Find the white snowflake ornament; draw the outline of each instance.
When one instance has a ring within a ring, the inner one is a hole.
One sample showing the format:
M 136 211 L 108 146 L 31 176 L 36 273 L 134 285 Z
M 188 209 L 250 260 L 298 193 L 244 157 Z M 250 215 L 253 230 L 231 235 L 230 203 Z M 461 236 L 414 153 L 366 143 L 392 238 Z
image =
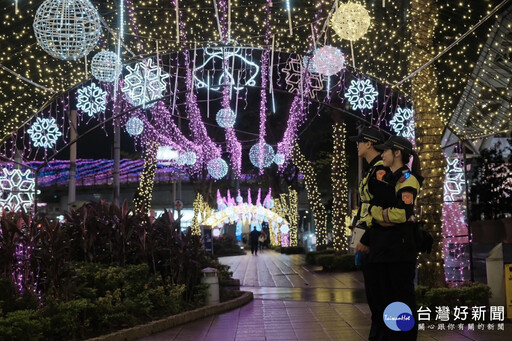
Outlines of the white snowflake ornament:
M 157 102 L 152 102 L 163 97 L 166 87 L 165 79 L 169 78 L 169 74 L 165 73 L 159 66 L 153 64 L 153 59 L 148 59 L 140 62 L 136 63 L 134 67 L 127 66 L 127 68 L 130 73 L 125 77 L 125 81 L 122 90 L 126 95 L 129 102 L 135 106 L 141 106 L 145 109 L 154 106 Z
M 391 127 L 395 133 L 400 136 L 404 137 L 408 139 L 415 139 L 414 121 L 413 110 L 409 108 L 398 108 L 394 116 L 390 122 Z
M 59 129 L 54 118 L 42 118 L 38 117 L 36 121 L 31 126 L 27 131 L 35 147 L 50 148 L 54 147 L 58 139 L 62 134 Z
M 107 92 L 105 91 L 94 83 L 90 85 L 78 90 L 78 97 L 77 108 L 79 109 L 90 117 L 105 110 L 106 108 L 106 100 Z
M 31 174 L 30 170 L 23 171 L 19 169 L 10 170 L 5 168 L 1 169 L 3 173 L 0 177 L 0 210 L 4 210 L 7 206 L 8 210 L 17 211 L 24 209 L 26 213 L 33 205 L 35 194 L 35 181 Z
M 344 96 L 348 99 L 354 110 L 361 109 L 371 109 L 378 95 L 378 93 L 374 87 L 370 82 L 370 78 L 365 80 L 352 80 L 350 86 Z

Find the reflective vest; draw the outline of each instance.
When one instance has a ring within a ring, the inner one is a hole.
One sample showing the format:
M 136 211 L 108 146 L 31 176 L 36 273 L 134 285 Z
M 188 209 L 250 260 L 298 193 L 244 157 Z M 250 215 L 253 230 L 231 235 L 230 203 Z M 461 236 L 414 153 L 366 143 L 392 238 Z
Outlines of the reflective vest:
M 368 171 L 364 175 L 359 185 L 360 207 L 356 219 L 356 226 L 365 227 L 370 227 L 372 224 L 372 218 L 368 210 L 377 190 L 378 183 L 388 174 L 389 170 L 383 166 L 383 162 L 380 155 L 375 158 L 371 161 Z

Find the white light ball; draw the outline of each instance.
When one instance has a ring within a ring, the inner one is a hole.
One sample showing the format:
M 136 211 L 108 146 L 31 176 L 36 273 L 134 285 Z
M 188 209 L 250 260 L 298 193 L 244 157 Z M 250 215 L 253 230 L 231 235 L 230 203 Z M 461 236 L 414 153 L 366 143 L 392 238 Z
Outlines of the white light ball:
M 46 0 L 38 9 L 35 16 L 33 24 L 34 32 L 37 42 L 45 52 L 56 58 L 64 60 L 73 60 L 81 58 L 85 56 L 96 46 L 101 34 L 101 26 L 99 14 L 90 1 L 86 0 Z
M 313 63 L 316 71 L 321 74 L 327 76 L 331 76 L 341 71 L 345 66 L 345 58 L 342 52 L 338 49 L 334 47 L 330 46 L 323 46 L 315 51 L 313 59 Z
M 234 126 L 236 119 L 236 115 L 234 111 L 230 109 L 223 108 L 218 111 L 216 116 L 216 120 L 218 125 L 223 128 L 231 128 Z
M 91 71 L 94 77 L 98 80 L 102 82 L 114 82 L 119 76 L 122 70 L 122 65 L 118 57 L 114 52 L 108 51 L 101 51 L 94 56 L 91 62 Z
M 228 170 L 228 166 L 226 162 L 221 158 L 217 158 L 208 162 L 207 167 L 208 173 L 209 173 L 211 177 L 218 180 L 223 178 L 227 174 Z
M 331 18 L 330 25 L 339 37 L 351 41 L 355 41 L 364 36 L 367 32 L 370 25 L 370 16 L 364 6 L 356 3 L 346 3 L 340 4 L 338 8 Z
M 137 117 L 131 117 L 126 123 L 125 128 L 128 133 L 132 136 L 137 136 L 141 134 L 143 130 L 144 126 L 144 124 L 142 120 L 141 120 Z
M 255 167 L 260 168 L 264 168 L 270 166 L 274 160 L 274 151 L 272 147 L 266 143 L 262 144 L 261 161 L 260 158 L 260 144 L 258 143 L 251 147 L 249 153 L 249 157 L 251 162 Z
M 274 162 L 278 165 L 280 165 L 284 164 L 285 160 L 285 155 L 282 153 L 276 153 L 274 158 Z

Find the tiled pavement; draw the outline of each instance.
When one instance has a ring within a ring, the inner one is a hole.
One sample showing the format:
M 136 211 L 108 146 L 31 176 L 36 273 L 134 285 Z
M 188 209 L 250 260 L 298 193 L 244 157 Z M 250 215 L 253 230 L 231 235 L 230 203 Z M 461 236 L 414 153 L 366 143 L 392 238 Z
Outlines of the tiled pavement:
M 317 272 L 318 268 L 305 265 L 303 255 L 284 255 L 271 251 L 266 251 L 256 256 L 250 255 L 220 258 L 221 262 L 231 266 L 233 277 L 241 280 L 242 290 L 253 291 L 255 299 L 247 305 L 226 313 L 201 319 L 143 339 L 145 341 L 175 340 L 192 341 L 199 340 L 204 341 L 245 340 L 249 341 L 268 340 L 366 340 L 370 326 L 370 315 L 365 299 L 361 272 L 328 274 Z M 512 341 L 512 326 L 507 322 L 504 331 L 421 331 L 417 340 L 441 340 L 460 341 L 465 340 L 488 341 Z

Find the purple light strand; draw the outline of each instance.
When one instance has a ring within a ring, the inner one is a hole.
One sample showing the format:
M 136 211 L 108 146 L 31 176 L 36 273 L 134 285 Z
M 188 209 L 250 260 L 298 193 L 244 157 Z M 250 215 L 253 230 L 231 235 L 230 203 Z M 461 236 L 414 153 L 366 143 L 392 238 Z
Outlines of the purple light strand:
M 291 153 L 297 139 L 297 134 L 299 126 L 304 122 L 306 115 L 306 108 L 309 107 L 309 103 L 305 106 L 300 93 L 294 99 L 290 108 L 288 121 L 287 124 L 287 128 L 283 136 L 283 140 L 279 142 L 277 147 L 278 153 L 285 155 L 285 162 L 279 166 L 278 170 L 282 172 L 288 165 Z M 321 1 L 318 1 L 315 7 L 319 9 L 316 12 L 313 27 L 314 36 L 311 36 L 311 45 L 310 49 L 313 50 L 315 45 L 315 37 L 318 32 L 318 20 L 320 17 L 322 12 Z M 306 68 L 303 68 L 302 73 L 303 80 L 302 89 L 303 93 L 305 94 L 309 93 L 310 81 L 309 73 Z
M 221 28 L 221 32 L 222 36 L 220 38 L 222 42 L 226 43 L 228 35 L 227 34 L 227 1 L 225 0 L 219 0 L 219 11 L 218 9 L 219 15 L 219 20 Z
M 239 179 L 241 175 L 242 163 L 242 149 L 241 144 L 237 139 L 235 131 L 233 127 L 225 127 L 226 147 L 227 151 L 230 153 L 231 163 L 234 178 Z M 230 78 L 225 76 L 223 79 L 223 92 L 222 107 L 226 110 L 231 110 L 230 97 L 230 93 L 232 85 L 229 83 Z M 220 13 L 224 14 L 221 21 L 221 31 L 223 32 L 223 36 L 226 37 L 227 27 L 226 19 L 227 15 L 225 12 L 227 8 L 225 0 L 219 1 Z M 223 62 L 223 72 L 226 73 L 229 67 L 229 62 L 228 58 L 224 57 Z
M 191 68 L 190 52 L 186 49 L 184 53 L 186 69 L 186 88 L 187 92 L 186 111 L 192 136 L 196 144 L 201 150 L 201 152 L 197 159 L 197 164 L 204 164 L 212 160 L 221 156 L 221 151 L 219 147 L 215 145 L 208 135 L 206 129 L 202 120 L 200 111 L 197 102 L 197 95 L 192 91 L 193 77 L 193 71 Z M 180 20 L 179 24 L 182 41 L 187 41 L 184 23 L 182 19 L 182 10 L 179 15 Z M 172 2 L 175 8 L 177 4 L 176 0 L 173 0 Z
M 128 13 L 130 20 L 130 25 L 131 25 L 134 32 L 134 36 L 136 41 L 137 48 L 141 53 L 143 50 L 143 46 L 139 38 L 138 33 L 139 29 L 135 22 L 135 13 L 133 4 L 132 0 L 126 0 L 128 5 Z
M 264 148 L 266 133 L 266 116 L 267 94 L 268 71 L 269 56 L 270 52 L 269 48 L 270 36 L 270 7 L 272 3 L 272 0 L 267 0 L 265 11 L 266 11 L 264 26 L 266 28 L 265 39 L 265 48 L 262 54 L 261 61 L 261 88 L 260 111 L 259 138 L 259 147 L 258 164 L 263 166 L 264 152 Z M 259 175 L 263 174 L 264 166 L 259 169 Z

